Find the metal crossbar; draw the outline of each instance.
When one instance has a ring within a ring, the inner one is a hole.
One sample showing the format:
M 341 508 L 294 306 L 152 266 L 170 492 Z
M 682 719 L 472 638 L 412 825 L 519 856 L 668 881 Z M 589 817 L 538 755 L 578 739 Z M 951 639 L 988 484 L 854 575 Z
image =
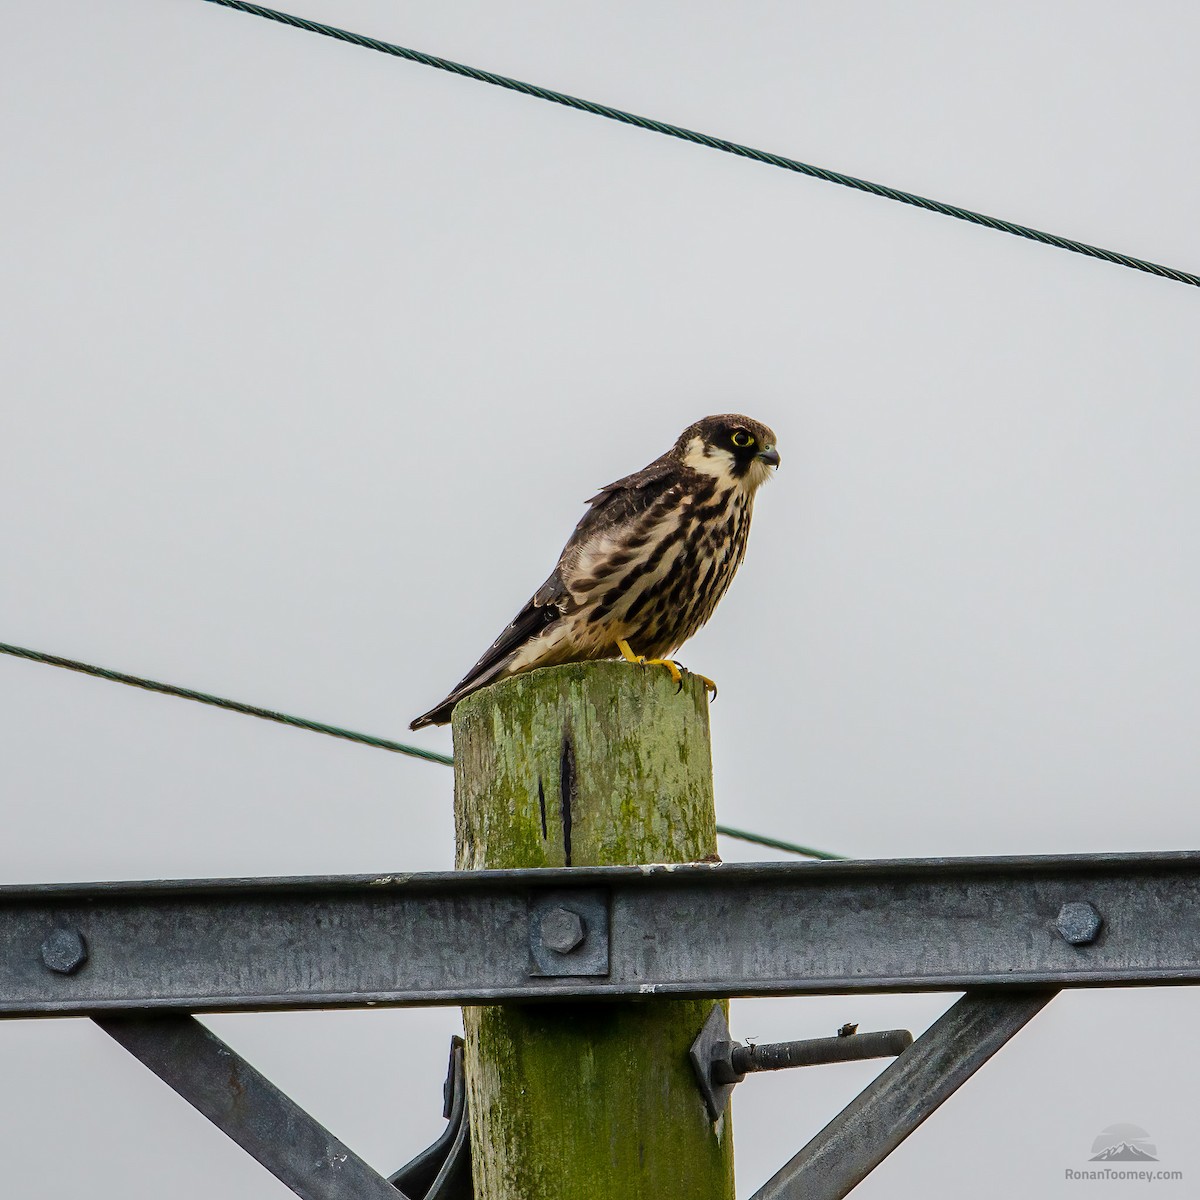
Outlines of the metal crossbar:
M 699 997 L 1200 983 L 1200 852 L 1162 854 L 517 870 L 384 876 L 0 888 L 0 1015 L 89 1015 L 135 1008 L 183 1012 L 293 1009 L 337 1006 L 463 1004 L 556 999 L 615 999 L 657 994 Z M 547 911 L 566 905 L 590 931 L 580 948 L 565 955 L 539 940 Z
M 752 1200 L 840 1200 L 1064 987 L 1200 983 L 1200 851 L 1125 855 L 555 869 L 294 879 L 0 887 L 0 1016 L 92 1016 L 100 1026 L 305 1200 L 460 1200 L 469 1194 L 469 1147 L 462 1091 L 444 1137 L 390 1180 L 380 1175 L 203 1026 L 189 1013 L 384 1004 L 450 1004 L 548 999 L 611 1000 L 647 995 L 724 996 L 972 989 L 755 1194 Z

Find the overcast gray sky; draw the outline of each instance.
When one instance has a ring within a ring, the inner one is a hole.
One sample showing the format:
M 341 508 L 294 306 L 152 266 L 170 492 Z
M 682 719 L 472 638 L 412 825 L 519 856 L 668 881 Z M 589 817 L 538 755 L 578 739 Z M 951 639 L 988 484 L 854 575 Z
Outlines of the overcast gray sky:
M 682 654 L 722 688 L 712 712 L 720 819 L 859 856 L 1022 854 L 1196 847 L 1200 654 L 1199 291 L 633 130 L 190 0 L 10 4 L 0 48 L 3 430 L 0 638 L 392 737 L 447 691 L 546 574 L 588 494 L 655 457 L 697 416 L 742 409 L 777 429 L 784 466 L 760 497 L 746 565 L 712 623 Z M 1200 271 L 1199 10 L 1193 3 L 427 3 L 303 0 L 304 15 L 1182 268 Z M 451 773 L 441 768 L 1 658 L 3 882 L 445 869 L 452 864 Z M 1200 1054 L 1195 992 L 1154 989 L 1062 996 L 858 1190 L 863 1197 L 1074 1196 L 1062 1170 L 1083 1164 L 1100 1129 L 1123 1120 L 1147 1129 L 1188 1195 L 1200 1178 L 1192 1082 Z M 86 1021 L 0 1024 L 0 1121 L 6 1196 L 257 1200 L 291 1194 Z M 381 1170 L 390 1171 L 437 1135 L 446 1044 L 459 1019 L 451 1009 L 213 1018 L 219 1033 Z M 873 1076 L 872 1063 L 757 1078 L 737 1089 L 734 1120 L 740 1193 L 747 1195 Z M 827 1035 L 843 1021 L 924 1029 L 951 996 L 737 1002 L 735 1036 Z M 723 842 L 728 858 L 763 856 Z

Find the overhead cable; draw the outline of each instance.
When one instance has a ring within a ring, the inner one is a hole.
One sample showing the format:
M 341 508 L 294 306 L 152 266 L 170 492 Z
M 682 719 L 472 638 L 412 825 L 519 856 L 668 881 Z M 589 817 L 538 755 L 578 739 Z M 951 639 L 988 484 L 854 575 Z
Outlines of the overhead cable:
M 348 43 L 605 118 L 846 187 L 1009 234 L 1188 285 L 1200 287 L 1200 276 L 929 198 L 667 123 L 422 52 L 242 0 L 205 0 L 215 4 Z
M 176 685 L 155 681 L 66 658 L 11 645 L 0 643 L 0 653 L 70 670 L 149 691 L 191 700 L 230 711 L 386 750 L 443 764 L 452 764 L 452 757 L 415 746 L 369 735 L 212 695 Z

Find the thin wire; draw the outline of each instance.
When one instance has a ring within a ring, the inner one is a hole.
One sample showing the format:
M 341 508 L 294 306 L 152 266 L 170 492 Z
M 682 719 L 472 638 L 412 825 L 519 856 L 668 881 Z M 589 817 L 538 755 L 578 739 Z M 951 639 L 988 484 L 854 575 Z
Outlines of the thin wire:
M 453 765 L 453 757 L 411 745 L 389 740 L 180 687 L 21 647 L 0 643 L 0 653 L 39 663 L 58 667 L 153 692 L 191 700 L 241 714 L 255 717 L 361 744 L 446 765 Z M 837 860 L 840 856 L 719 825 L 716 830 L 719 834 L 816 858 Z
M 81 662 L 16 646 L 0 643 L 0 653 L 70 670 L 149 691 L 178 697 L 294 727 L 450 766 L 454 760 L 449 756 L 418 747 L 381 738 L 184 688 L 143 678 Z
M 503 88 L 619 122 L 916 207 L 1054 247 L 1193 286 L 1200 286 L 1198 275 L 1137 258 L 876 183 L 635 114 L 414 50 L 241 0 L 205 0 L 221 6 Z
M 816 859 L 844 861 L 845 856 L 754 833 L 749 832 L 718 824 L 717 832 L 725 836 L 764 846 L 781 850 Z

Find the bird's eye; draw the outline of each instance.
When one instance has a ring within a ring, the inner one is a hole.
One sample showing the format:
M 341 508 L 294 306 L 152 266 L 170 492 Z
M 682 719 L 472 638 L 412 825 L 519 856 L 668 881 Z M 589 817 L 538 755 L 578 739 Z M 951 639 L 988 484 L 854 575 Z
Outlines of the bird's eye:
M 739 430 L 733 433 L 731 438 L 732 442 L 736 447 L 745 448 L 753 445 L 755 441 L 754 437 L 745 431 Z

